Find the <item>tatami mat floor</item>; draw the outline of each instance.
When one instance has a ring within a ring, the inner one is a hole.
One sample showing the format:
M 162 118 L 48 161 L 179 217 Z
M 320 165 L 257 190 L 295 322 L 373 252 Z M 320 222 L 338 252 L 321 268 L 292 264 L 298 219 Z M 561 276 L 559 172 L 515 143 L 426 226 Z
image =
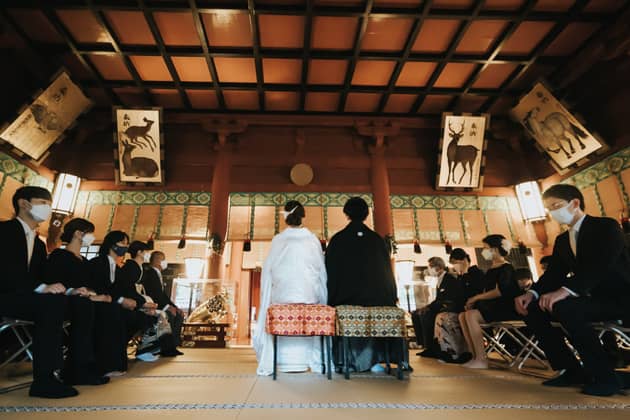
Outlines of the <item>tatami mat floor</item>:
M 129 418 L 176 419 L 205 418 L 228 419 L 332 419 L 416 419 L 481 419 L 485 420 L 556 419 L 627 419 L 630 415 L 630 396 L 599 398 L 585 396 L 573 389 L 552 389 L 541 387 L 539 379 L 503 370 L 472 371 L 458 366 L 444 364 L 410 355 L 414 370 L 409 380 L 401 381 L 386 375 L 355 376 L 349 382 L 337 374 L 328 382 L 323 375 L 307 374 L 280 374 L 277 381 L 255 375 L 256 360 L 251 348 L 213 350 L 187 349 L 184 356 L 151 363 L 133 362 L 127 376 L 113 379 L 110 384 L 99 387 L 79 387 L 81 393 L 77 398 L 54 400 L 29 398 L 27 388 L 0 395 L 0 418 L 5 419 L 87 420 L 96 419 L 125 420 Z M 19 383 L 28 377 L 1 381 L 1 387 Z

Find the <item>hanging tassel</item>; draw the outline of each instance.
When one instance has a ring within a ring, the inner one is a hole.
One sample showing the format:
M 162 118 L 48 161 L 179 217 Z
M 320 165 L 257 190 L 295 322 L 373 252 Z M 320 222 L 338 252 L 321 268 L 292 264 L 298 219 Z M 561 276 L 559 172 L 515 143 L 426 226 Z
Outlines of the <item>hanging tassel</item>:
M 186 246 L 186 239 L 183 235 L 179 242 L 177 248 L 180 249 L 184 249 Z
M 252 240 L 248 239 L 244 241 L 243 246 L 243 252 L 250 252 L 251 250 L 251 241 Z
M 422 252 L 422 250 L 420 244 L 418 240 L 414 240 L 413 249 L 415 254 L 421 254 Z
M 320 242 L 321 247 L 322 251 L 322 252 L 326 252 L 327 246 L 327 241 L 325 239 L 321 239 Z
M 148 240 L 147 241 L 147 245 L 149 248 L 149 250 L 154 250 L 154 232 L 152 232 Z
M 450 255 L 453 249 L 453 247 L 450 241 L 446 241 L 445 244 L 445 250 L 446 254 Z

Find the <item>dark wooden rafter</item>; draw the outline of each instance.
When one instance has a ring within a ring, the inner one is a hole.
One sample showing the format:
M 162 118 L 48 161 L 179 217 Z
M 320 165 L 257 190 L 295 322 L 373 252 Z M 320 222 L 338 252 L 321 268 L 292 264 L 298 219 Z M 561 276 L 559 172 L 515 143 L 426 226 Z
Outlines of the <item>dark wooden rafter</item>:
M 255 63 L 256 79 L 256 89 L 258 93 L 259 107 L 261 111 L 265 111 L 265 99 L 263 87 L 264 79 L 261 51 L 260 35 L 257 15 L 255 7 L 254 0 L 247 0 L 250 25 L 252 35 L 253 51 Z
M 306 12 L 304 29 L 302 62 L 301 85 L 299 104 L 298 110 L 305 111 L 306 101 L 306 97 L 308 89 L 307 85 L 308 81 L 308 75 L 310 59 L 311 34 L 313 25 L 313 6 L 314 0 L 306 0 Z
M 568 12 L 533 11 L 536 1 L 528 0 L 517 10 L 506 11 L 484 10 L 484 0 L 476 0 L 470 10 L 439 9 L 429 0 L 414 8 L 381 7 L 373 0 L 366 0 L 359 6 L 318 6 L 314 0 L 306 0 L 302 5 L 259 4 L 255 1 L 214 2 L 210 0 L 176 0 L 166 1 L 144 0 L 57 0 L 53 3 L 40 0 L 4 0 L 2 13 L 9 18 L 10 9 L 40 9 L 65 41 L 65 45 L 51 45 L 30 40 L 23 31 L 16 31 L 35 51 L 45 50 L 48 56 L 65 54 L 69 49 L 94 78 L 81 83 L 86 86 L 103 89 L 115 104 L 121 103 L 114 90 L 119 87 L 134 87 L 142 89 L 144 95 L 152 100 L 150 89 L 166 89 L 177 90 L 186 109 L 192 109 L 186 90 L 203 90 L 216 92 L 219 111 L 227 111 L 223 91 L 228 90 L 257 91 L 260 111 L 265 111 L 265 91 L 289 91 L 299 94 L 297 113 L 305 113 L 306 97 L 309 92 L 340 92 L 337 111 L 343 114 L 349 93 L 369 93 L 382 94 L 375 114 L 383 114 L 391 94 L 406 94 L 419 96 L 407 114 L 415 116 L 428 95 L 449 95 L 454 97 L 448 108 L 455 108 L 464 94 L 489 97 L 478 111 L 487 112 L 501 96 L 515 97 L 523 93 L 512 84 L 536 63 L 555 68 L 557 73 L 569 57 L 543 56 L 545 50 L 569 24 L 577 22 L 597 22 L 602 26 L 591 39 L 605 31 L 606 24 L 618 21 L 618 13 L 584 12 L 589 0 L 578 0 Z M 201 13 L 232 13 L 248 14 L 252 33 L 252 47 L 210 47 Z M 355 17 L 359 21 L 351 50 L 311 50 L 313 22 L 317 16 Z M 369 20 L 373 18 L 413 18 L 411 29 L 401 51 L 360 51 Z M 305 17 L 303 48 L 271 48 L 262 46 L 258 17 L 264 14 Z M 166 46 L 153 16 L 154 12 L 187 12 L 192 14 L 201 46 Z M 122 45 L 106 16 L 112 10 L 142 11 L 157 45 Z M 76 42 L 56 13 L 57 9 L 91 11 L 110 37 L 111 43 L 86 44 Z M 413 46 L 426 19 L 458 20 L 460 25 L 446 51 L 440 54 L 412 52 Z M 524 21 L 554 21 L 555 25 L 528 56 L 500 55 L 505 43 Z M 455 52 L 472 23 L 485 20 L 504 20 L 507 25 L 485 54 L 464 54 Z M 254 58 L 256 74 L 256 83 L 221 83 L 214 61 L 215 57 Z M 309 67 L 311 59 L 346 60 L 348 65 L 342 85 L 308 85 Z M 267 58 L 302 59 L 300 83 L 264 83 L 263 61 Z M 351 85 L 358 61 L 380 60 L 394 62 L 395 66 L 386 86 Z M 213 83 L 181 81 L 172 61 L 173 56 L 205 58 Z M 88 57 L 101 54 L 120 56 L 134 80 L 104 80 Z M 142 80 L 130 56 L 150 56 L 163 58 L 173 81 L 164 82 Z M 407 62 L 429 62 L 437 64 L 425 87 L 395 86 Z M 461 88 L 436 88 L 435 84 L 448 63 L 474 63 L 474 70 Z M 500 86 L 487 89 L 473 87 L 489 64 L 512 63 L 516 68 Z
M 156 105 L 144 84 L 143 81 L 130 59 L 128 55 L 122 53 L 118 37 L 105 16 L 103 10 L 96 10 L 93 8 L 94 0 L 88 0 L 87 4 L 90 10 L 97 21 L 102 27 L 109 38 L 116 55 L 118 55 L 123 62 L 126 68 L 130 74 L 136 86 L 141 92 L 147 104 Z
M 590 0 L 577 0 L 568 12 L 564 14 L 563 18 L 559 20 L 538 44 L 531 53 L 528 62 L 516 69 L 503 83 L 498 90 L 499 95 L 488 99 L 480 108 L 480 112 L 488 112 L 500 97 L 505 95 L 512 83 L 524 75 L 534 63 L 538 62 L 540 57 L 562 31 L 573 21 L 572 18 L 580 13 Z
M 213 86 L 217 99 L 218 104 L 220 109 L 226 109 L 223 93 L 219 84 L 218 74 L 216 68 L 213 57 L 210 53 L 204 24 L 197 7 L 196 0 L 189 0 L 189 4 L 193 15 L 193 21 L 201 44 L 204 60 L 205 58 L 212 80 Z
M 177 90 L 184 105 L 184 107 L 190 109 L 191 105 L 189 99 L 181 85 L 181 82 L 178 74 L 174 66 L 170 55 L 166 53 L 166 50 L 164 42 L 153 16 L 153 12 L 146 9 L 145 0 L 138 0 L 138 4 L 147 22 L 151 32 L 157 44 L 163 59 L 169 72 L 176 90 Z
M 509 38 L 525 20 L 537 2 L 537 0 L 528 0 L 522 7 L 519 19 L 509 22 L 506 28 L 496 40 L 490 48 L 490 52 L 488 56 L 488 61 L 485 63 L 477 66 L 464 85 L 460 94 L 454 97 L 448 107 L 449 110 L 455 110 L 459 102 L 463 96 L 469 94 L 472 87 L 482 73 L 490 64 L 494 64 L 494 61 Z
M 484 4 L 485 0 L 476 0 L 472 11 L 469 17 L 461 23 L 448 48 L 445 55 L 445 59 L 438 64 L 427 82 L 426 91 L 418 97 L 412 106 L 411 113 L 417 113 L 426 98 L 427 95 L 431 93 L 437 80 L 446 66 L 450 61 L 465 34 L 475 19 L 479 14 Z
M 355 69 L 359 58 L 361 46 L 367 27 L 369 21 L 369 17 L 375 0 L 367 0 L 365 6 L 364 13 L 359 19 L 353 45 L 353 54 L 348 64 L 344 81 L 344 85 L 339 97 L 339 101 L 337 111 L 340 113 L 344 112 L 348 94 L 350 90 Z
M 433 4 L 433 0 L 426 0 L 422 6 L 422 16 L 414 20 L 411 30 L 408 36 L 401 56 L 397 61 L 393 72 L 388 83 L 386 92 L 382 95 L 377 112 L 382 113 L 386 106 L 390 96 L 394 89 L 397 81 L 404 66 L 408 60 L 414 43 L 422 28 L 424 22 Z
M 77 43 L 58 17 L 50 5 L 40 0 L 38 3 L 39 8 L 44 14 L 54 28 L 60 35 L 70 50 L 80 63 L 85 70 L 93 77 L 97 84 L 97 86 L 103 90 L 111 102 L 115 105 L 122 104 L 119 98 L 111 88 L 107 86 L 104 79 L 93 64 L 80 53 L 78 52 Z

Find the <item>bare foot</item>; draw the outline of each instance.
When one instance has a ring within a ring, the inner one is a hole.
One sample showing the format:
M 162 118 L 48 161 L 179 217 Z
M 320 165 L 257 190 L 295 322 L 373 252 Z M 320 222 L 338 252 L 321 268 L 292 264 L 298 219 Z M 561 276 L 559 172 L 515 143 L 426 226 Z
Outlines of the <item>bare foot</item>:
M 488 369 L 488 364 L 487 360 L 478 360 L 474 359 L 462 365 L 463 367 L 471 369 Z

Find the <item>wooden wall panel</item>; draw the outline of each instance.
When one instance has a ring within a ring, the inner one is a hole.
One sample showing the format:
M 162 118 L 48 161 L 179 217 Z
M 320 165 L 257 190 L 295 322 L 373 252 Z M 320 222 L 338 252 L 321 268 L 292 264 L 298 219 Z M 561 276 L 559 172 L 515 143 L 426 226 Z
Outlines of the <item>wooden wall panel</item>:
M 328 234 L 330 238 L 336 233 L 344 228 L 348 225 L 349 221 L 347 217 L 343 212 L 343 207 L 327 207 L 328 221 Z M 370 216 L 367 217 L 370 218 Z
M 232 206 L 229 213 L 228 238 L 230 240 L 243 240 L 247 238 L 249 233 L 250 213 L 249 207 L 243 206 Z
M 597 186 L 601 198 L 601 202 L 603 206 L 605 215 L 618 220 L 625 206 L 621 198 L 621 194 L 618 182 L 615 176 L 611 176 L 599 182 Z
M 189 238 L 206 238 L 207 234 L 208 224 L 209 206 L 191 206 L 188 207 L 186 230 L 186 236 Z
M 520 209 L 518 205 L 513 205 L 509 207 L 509 215 L 511 218 L 514 231 L 515 235 L 517 239 L 522 241 L 529 247 L 537 247 L 541 246 L 536 237 L 534 229 L 531 223 L 524 223 Z
M 275 220 L 276 206 L 256 206 L 254 214 L 254 239 L 257 240 L 271 240 L 275 233 Z M 287 225 L 282 221 L 283 226 L 278 225 L 282 231 Z
M 307 206 L 305 209 L 305 217 L 303 223 L 304 227 L 305 226 L 319 238 L 321 239 L 323 236 L 323 207 Z M 282 219 L 282 215 L 280 212 L 280 218 L 281 230 L 283 229 L 282 225 L 286 226 L 285 222 Z
M 422 208 L 417 210 L 419 225 L 419 238 L 422 243 L 441 243 L 442 241 L 440 235 L 439 225 L 436 210 L 430 209 L 426 210 Z
M 464 222 L 467 234 L 469 238 L 469 243 L 473 246 L 481 246 L 481 241 L 487 234 L 482 214 L 480 210 L 464 210 L 463 212 Z
M 183 217 L 184 213 L 184 206 L 174 205 L 170 205 L 168 206 L 164 206 L 162 216 L 160 228 L 160 239 L 173 239 L 181 237 Z
M 510 232 L 510 228 L 506 216 L 506 212 L 502 211 L 494 210 L 487 210 L 486 213 L 488 221 L 489 228 L 491 234 L 501 234 L 509 240 L 514 241 Z
M 138 218 L 134 235 L 134 239 L 146 241 L 150 238 L 152 233 L 156 231 L 160 209 L 160 205 L 144 205 L 139 208 Z
M 100 243 L 109 230 L 109 222 L 110 216 L 112 209 L 112 205 L 98 204 L 91 207 L 89 219 L 95 226 L 95 240 Z
M 593 186 L 582 189 L 581 191 L 584 197 L 584 201 L 586 213 L 595 216 L 600 216 L 602 215 L 598 204 L 594 186 Z
M 9 176 L 5 175 L 6 179 L 0 197 L 0 220 L 7 220 L 12 218 L 15 216 L 12 203 L 12 198 L 16 190 L 23 186 L 20 182 Z
M 457 210 L 441 210 L 442 223 L 443 227 L 444 234 L 446 239 L 450 241 L 454 244 L 461 245 L 465 245 L 465 240 L 460 219 L 460 212 Z
M 131 205 L 117 205 L 114 212 L 114 216 L 111 228 L 110 230 L 120 230 L 125 232 L 130 236 L 133 223 L 135 210 L 135 206 Z
M 415 239 L 415 232 L 413 216 L 413 209 L 392 209 L 392 216 L 393 222 L 396 241 L 400 243 L 411 242 Z

